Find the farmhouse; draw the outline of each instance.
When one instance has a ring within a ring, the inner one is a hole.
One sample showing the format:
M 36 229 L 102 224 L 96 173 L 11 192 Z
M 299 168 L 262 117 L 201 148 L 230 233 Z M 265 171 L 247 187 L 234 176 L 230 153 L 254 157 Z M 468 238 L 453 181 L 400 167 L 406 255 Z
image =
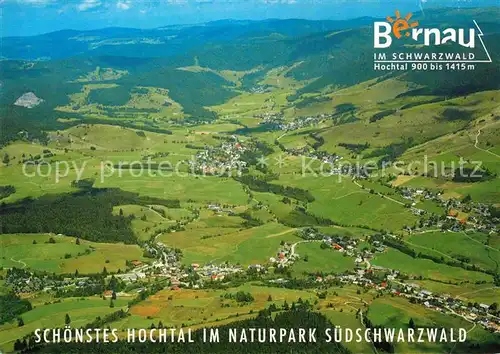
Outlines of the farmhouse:
M 136 267 L 142 265 L 143 263 L 141 261 L 137 260 L 133 260 L 132 262 L 131 260 L 131 264 Z

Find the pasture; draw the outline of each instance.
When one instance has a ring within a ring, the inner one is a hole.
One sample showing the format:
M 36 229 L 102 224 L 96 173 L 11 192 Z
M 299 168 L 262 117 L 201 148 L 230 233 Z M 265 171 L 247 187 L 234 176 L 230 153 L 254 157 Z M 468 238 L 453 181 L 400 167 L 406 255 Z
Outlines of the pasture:
M 183 251 L 183 260 L 184 264 L 199 263 L 203 264 L 209 262 L 221 263 L 227 261 L 234 264 L 239 263 L 243 265 L 258 264 L 264 263 L 277 252 L 281 240 L 289 241 L 300 240 L 294 233 L 294 229 L 275 223 L 268 223 L 264 225 L 245 229 L 230 228 L 226 232 L 224 228 L 218 228 L 210 227 L 206 230 L 194 228 L 190 228 L 184 231 L 174 232 L 166 234 L 162 234 L 159 238 L 160 241 L 169 246 L 179 248 Z
M 419 285 L 423 288 L 435 293 L 447 294 L 454 298 L 458 298 L 466 302 L 491 304 L 498 301 L 500 297 L 500 287 L 497 287 L 490 283 L 480 284 L 472 284 L 470 283 L 457 285 L 453 284 L 449 284 L 427 280 L 413 280 L 412 282 Z
M 485 269 L 493 270 L 497 270 L 500 259 L 500 250 L 485 244 L 488 235 L 477 233 L 452 232 L 429 232 L 431 233 L 414 234 L 407 240 L 413 244 L 422 246 L 445 254 L 455 258 L 468 260 L 467 264 L 475 264 Z M 421 251 L 425 253 L 426 250 Z
M 149 297 L 143 302 L 133 306 L 130 310 L 132 316 L 113 324 L 116 328 L 139 327 L 149 327 L 153 322 L 156 326 L 160 320 L 165 327 L 174 326 L 196 327 L 202 325 L 216 325 L 229 320 L 236 321 L 245 316 L 255 316 L 258 311 L 268 307 L 273 303 L 280 308 L 286 302 L 290 305 L 300 298 L 304 301 L 308 300 L 313 305 L 313 309 L 320 312 L 344 309 L 345 315 L 339 314 L 342 322 L 347 321 L 351 324 L 355 321 L 354 316 L 356 307 L 361 305 L 361 298 L 368 301 L 372 300 L 372 294 L 365 293 L 357 294 L 357 287 L 347 286 L 340 288 L 328 288 L 325 299 L 318 299 L 317 295 L 315 290 L 301 290 L 262 286 L 249 283 L 238 287 L 218 290 L 214 289 L 194 290 L 190 289 L 170 290 L 163 290 L 156 294 Z M 248 292 L 253 296 L 254 301 L 246 303 L 239 303 L 232 299 L 227 299 L 223 296 L 228 293 L 234 294 L 239 291 Z M 349 309 L 344 308 L 346 302 L 354 306 Z M 333 323 L 343 325 L 334 320 L 333 313 L 330 317 Z M 333 307 L 326 307 L 330 303 Z
M 58 274 L 74 273 L 77 269 L 80 274 L 101 273 L 104 267 L 110 272 L 117 272 L 120 268 L 123 272 L 126 268 L 125 261 L 130 260 L 144 260 L 140 247 L 136 245 L 127 245 L 120 243 L 113 244 L 92 242 L 80 239 L 80 245 L 75 244 L 77 238 L 51 234 L 1 234 L 0 239 L 1 253 L 0 266 L 7 267 L 25 268 L 34 270 L 51 272 Z M 51 236 L 56 243 L 48 243 Z
M 324 309 L 320 312 L 324 315 L 335 325 L 341 326 L 343 328 L 349 328 L 354 331 L 359 328 L 363 329 L 364 328 L 359 317 L 358 319 L 356 315 L 350 311 L 339 311 L 339 309 Z M 361 342 L 352 341 L 350 342 L 343 343 L 346 347 L 354 353 L 371 353 L 373 349 L 369 343 L 363 341 Z
M 391 269 L 396 269 L 406 274 L 427 279 L 432 279 L 440 281 L 448 282 L 448 281 L 461 283 L 464 282 L 472 282 L 481 281 L 492 282 L 492 276 L 478 272 L 470 271 L 457 267 L 452 267 L 445 264 L 436 263 L 428 259 L 414 258 L 394 249 L 388 249 L 383 253 L 377 254 L 375 258 L 371 261 L 372 265 L 382 266 Z
M 407 328 L 411 318 L 417 327 L 448 328 L 464 328 L 469 331 L 467 339 L 471 341 L 495 341 L 495 335 L 478 326 L 475 326 L 471 323 L 459 317 L 451 315 L 445 315 L 439 312 L 428 309 L 418 304 L 412 304 L 406 298 L 383 296 L 373 301 L 370 305 L 367 315 L 374 325 L 380 325 L 389 328 Z M 443 344 L 426 342 L 424 343 L 395 343 L 396 351 L 405 352 L 433 352 L 445 350 L 449 350 L 450 343 Z
M 401 229 L 405 225 L 412 225 L 417 219 L 408 209 L 394 201 L 375 194 L 371 194 L 367 191 L 361 188 L 345 177 L 332 176 L 330 177 L 314 177 L 306 178 L 285 176 L 288 178 L 279 179 L 278 184 L 287 185 L 304 189 L 310 191 L 316 200 L 309 204 L 308 211 L 312 214 L 333 220 L 335 222 L 351 226 L 367 226 L 378 229 L 397 230 Z
M 236 288 L 232 288 L 221 290 L 192 290 L 188 289 L 174 290 L 163 290 L 131 308 L 130 313 L 134 316 L 121 322 L 124 328 L 128 326 L 137 327 L 141 325 L 149 325 L 153 322 L 157 324 L 160 319 L 165 327 L 182 325 L 189 326 L 209 322 L 215 322 L 230 318 L 237 320 L 239 316 L 258 311 L 267 307 L 272 303 L 281 306 L 285 300 L 290 304 L 300 298 L 313 302 L 316 297 L 313 292 L 304 290 L 294 290 L 259 286 L 247 284 Z M 234 300 L 224 298 L 224 294 L 229 293 L 233 294 L 239 291 L 249 292 L 254 297 L 254 301 L 247 303 L 238 303 Z M 142 317 L 142 323 L 137 321 L 134 317 Z M 268 301 L 270 295 L 272 300 Z
M 296 246 L 296 253 L 301 257 L 292 265 L 292 274 L 297 277 L 302 276 L 306 273 L 333 273 L 338 274 L 347 271 L 353 270 L 355 266 L 354 259 L 342 253 L 332 249 L 324 249 L 320 248 L 320 242 L 311 242 L 309 243 L 301 243 Z
M 79 327 L 91 322 L 99 316 L 102 317 L 107 314 L 126 308 L 128 300 L 119 298 L 114 301 L 115 308 L 110 308 L 110 303 L 109 299 L 105 300 L 99 297 L 89 297 L 87 298 L 67 298 L 55 301 L 45 304 L 36 305 L 32 310 L 22 314 L 24 326 L 18 327 L 16 321 L 0 326 L 0 348 L 9 352 L 12 350 L 14 341 L 32 332 L 38 328 L 51 328 L 58 327 L 63 328 L 65 324 L 65 315 L 70 314 L 72 327 Z

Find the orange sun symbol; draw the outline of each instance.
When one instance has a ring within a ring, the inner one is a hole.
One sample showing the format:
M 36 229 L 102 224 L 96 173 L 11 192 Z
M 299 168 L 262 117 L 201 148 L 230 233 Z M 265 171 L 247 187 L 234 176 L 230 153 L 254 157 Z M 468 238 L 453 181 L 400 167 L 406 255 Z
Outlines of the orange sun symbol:
M 404 31 L 410 28 L 413 28 L 418 26 L 419 25 L 418 21 L 412 22 L 410 25 L 408 21 L 412 18 L 412 13 L 408 13 L 405 18 L 401 18 L 400 12 L 397 9 L 395 13 L 396 15 L 396 20 L 389 16 L 386 17 L 387 21 L 393 24 L 392 26 L 392 30 L 396 38 L 398 38 L 398 39 L 402 37 L 401 31 Z M 408 30 L 405 34 L 406 38 L 410 36 L 410 34 Z

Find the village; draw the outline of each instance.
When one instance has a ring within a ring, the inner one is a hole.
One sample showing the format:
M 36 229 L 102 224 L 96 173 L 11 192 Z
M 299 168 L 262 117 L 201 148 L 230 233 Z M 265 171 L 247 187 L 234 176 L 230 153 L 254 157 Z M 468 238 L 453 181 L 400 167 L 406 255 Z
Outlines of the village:
M 444 230 L 448 230 L 458 232 L 468 229 L 487 233 L 494 233 L 499 231 L 497 226 L 500 222 L 500 218 L 492 216 L 489 204 L 472 202 L 469 196 L 461 200 L 453 198 L 445 199 L 441 192 L 432 192 L 427 189 L 404 187 L 395 189 L 403 198 L 411 202 L 410 208 L 413 214 L 420 216 L 426 216 L 421 219 L 417 228 L 407 227 L 407 231 L 411 232 L 417 230 L 435 226 Z M 429 213 L 424 210 L 417 207 L 418 203 L 423 200 L 433 201 L 446 211 L 446 217 L 444 218 L 437 215 L 428 215 Z
M 337 280 L 344 284 L 351 284 L 406 298 L 411 302 L 423 305 L 429 309 L 448 314 L 459 316 L 472 323 L 481 325 L 491 331 L 500 333 L 500 317 L 493 314 L 498 312 L 498 304 L 470 303 L 466 304 L 458 298 L 454 298 L 447 294 L 435 294 L 414 283 L 405 283 L 406 278 L 398 270 L 372 265 L 370 261 L 376 253 L 380 253 L 386 251 L 386 246 L 376 240 L 371 242 L 372 250 L 358 250 L 356 240 L 346 238 L 324 235 L 311 228 L 300 231 L 305 242 L 321 242 L 321 248 L 330 248 L 334 251 L 342 253 L 346 256 L 355 258 L 356 268 L 355 272 L 338 275 L 316 275 L 314 281 L 318 283 L 327 283 Z M 271 257 L 269 261 L 273 266 L 282 268 L 290 266 L 302 258 L 295 251 L 296 244 L 283 243 L 277 253 L 275 257 Z M 270 282 L 275 283 L 285 283 L 289 280 L 281 278 Z
M 302 258 L 295 249 L 299 243 L 316 242 L 320 248 L 342 253 L 346 257 L 354 258 L 356 269 L 340 274 L 328 274 L 328 268 L 320 274 L 309 274 L 311 281 L 318 284 L 338 283 L 354 285 L 395 296 L 405 297 L 411 302 L 442 313 L 459 316 L 476 325 L 480 325 L 493 332 L 500 332 L 500 317 L 497 316 L 498 304 L 468 303 L 450 295 L 433 293 L 414 283 L 410 283 L 411 279 L 401 274 L 398 270 L 372 265 L 371 261 L 377 253 L 385 252 L 387 247 L 381 241 L 370 239 L 364 241 L 370 242 L 370 248 L 364 247 L 360 249 L 358 240 L 347 237 L 326 235 L 313 228 L 298 229 L 297 235 L 304 240 L 293 243 L 282 242 L 275 253 L 265 264 L 251 264 L 245 268 L 240 265 L 233 265 L 227 262 L 221 264 L 209 263 L 202 265 L 196 263 L 186 266 L 181 264 L 181 253 L 158 242 L 149 243 L 145 249 L 154 256 L 154 260 L 149 264 L 138 261 L 131 261 L 129 271 L 119 274 L 103 274 L 96 276 L 52 277 L 54 276 L 36 274 L 27 270 L 14 268 L 8 270 L 6 281 L 18 293 L 27 293 L 40 291 L 53 292 L 58 296 L 75 296 L 94 295 L 95 291 L 101 291 L 103 297 L 110 298 L 133 296 L 130 292 L 137 293 L 145 291 L 148 279 L 168 279 L 169 289 L 180 291 L 184 288 L 201 289 L 218 283 L 222 286 L 229 284 L 233 274 L 250 274 L 259 275 L 269 284 L 286 284 L 291 279 L 282 278 L 281 273 L 272 270 L 277 269 L 286 270 Z M 104 278 L 108 284 L 105 289 L 118 284 L 119 293 L 108 289 L 103 291 Z
M 364 239 L 357 239 L 346 236 L 324 234 L 313 227 L 298 228 L 295 234 L 303 240 L 292 243 L 282 241 L 274 254 L 269 257 L 267 262 L 260 264 L 251 264 L 245 267 L 238 264 L 208 262 L 204 264 L 193 263 L 189 265 L 182 264 L 182 251 L 171 248 L 158 241 L 156 237 L 141 246 L 152 261 L 146 262 L 135 260 L 127 262 L 127 269 L 114 274 L 108 274 L 105 268 L 101 274 L 80 276 L 79 274 L 60 276 L 36 273 L 27 270 L 14 268 L 8 270 L 5 281 L 17 293 L 50 292 L 57 297 L 101 295 L 105 298 L 132 297 L 147 290 L 149 280 L 162 279 L 166 281 L 166 288 L 180 292 L 183 288 L 200 289 L 216 286 L 221 287 L 229 286 L 236 275 L 244 278 L 250 275 L 274 285 L 285 284 L 290 281 L 290 276 L 282 277 L 295 263 L 304 260 L 297 251 L 297 246 L 302 243 L 315 242 L 320 249 L 341 253 L 344 257 L 352 257 L 356 269 L 333 275 L 326 269 L 320 274 L 307 274 L 311 282 L 322 286 L 331 283 L 349 284 L 375 290 L 381 293 L 404 297 L 411 302 L 442 313 L 458 316 L 475 325 L 479 325 L 493 332 L 500 332 L 500 319 L 497 304 L 465 303 L 457 297 L 431 292 L 417 284 L 411 283 L 412 278 L 395 269 L 390 269 L 372 264 L 374 258 L 377 254 L 386 252 L 388 245 L 383 239 L 399 241 L 401 237 L 387 233 Z M 420 226 L 405 229 L 410 233 L 424 232 L 434 225 L 446 232 L 463 232 L 469 226 L 471 230 L 495 232 L 499 220 L 491 215 L 488 205 L 467 200 L 444 199 L 440 193 L 433 193 L 425 189 L 410 188 L 406 187 L 395 190 L 412 203 L 408 205 L 413 213 L 422 217 Z M 449 212 L 447 215 L 436 216 L 416 207 L 421 200 L 432 200 Z M 222 144 L 221 149 L 234 157 L 246 149 L 239 142 Z M 217 214 L 235 215 L 230 208 L 213 203 L 205 207 Z M 466 211 L 468 216 L 465 223 L 461 217 Z
M 176 266 L 168 267 L 163 263 L 155 263 L 155 267 L 161 266 L 164 270 L 163 275 L 171 278 L 172 289 L 179 290 L 181 286 L 197 289 L 202 288 L 213 282 L 219 282 L 223 284 L 225 279 L 232 274 L 246 272 L 250 274 L 259 274 L 272 278 L 267 281 L 273 283 L 285 283 L 289 280 L 271 276 L 273 269 L 286 269 L 302 258 L 296 251 L 297 244 L 308 242 L 317 242 L 319 248 L 330 249 L 334 252 L 341 252 L 344 256 L 354 258 L 356 269 L 345 274 L 329 275 L 324 276 L 320 275 L 313 276 L 313 281 L 317 283 L 325 283 L 336 280 L 344 284 L 356 285 L 381 292 L 404 297 L 429 309 L 462 317 L 472 323 L 480 325 L 491 331 L 500 332 L 500 317 L 496 316 L 497 304 L 470 303 L 466 304 L 458 298 L 454 298 L 447 294 L 436 294 L 422 288 L 418 284 L 406 283 L 408 277 L 402 275 L 398 270 L 372 265 L 371 261 L 377 253 L 385 252 L 388 247 L 379 240 L 370 240 L 371 249 L 364 248 L 360 249 L 358 240 L 347 237 L 326 235 L 313 228 L 298 229 L 297 235 L 304 239 L 295 243 L 281 242 L 276 254 L 270 257 L 268 262 L 261 264 L 250 264 L 246 269 L 239 265 L 232 265 L 228 263 L 219 264 L 209 263 L 205 265 L 192 263 L 190 269 L 178 274 Z M 196 273 L 195 278 L 189 273 Z
M 187 161 L 191 171 L 196 174 L 208 175 L 217 175 L 227 173 L 234 170 L 240 171 L 247 166 L 247 162 L 242 160 L 242 155 L 247 149 L 236 139 L 233 141 L 225 142 L 216 147 L 205 147 L 195 155 L 193 159 Z
M 265 112 L 267 113 L 253 115 L 255 118 L 259 118 L 263 119 L 258 124 L 271 127 L 275 130 L 290 131 L 296 130 L 302 128 L 316 125 L 321 123 L 326 120 L 334 118 L 335 114 L 324 113 L 313 116 L 302 116 L 296 117 L 293 121 L 289 122 L 285 122 L 282 114 L 273 112 Z

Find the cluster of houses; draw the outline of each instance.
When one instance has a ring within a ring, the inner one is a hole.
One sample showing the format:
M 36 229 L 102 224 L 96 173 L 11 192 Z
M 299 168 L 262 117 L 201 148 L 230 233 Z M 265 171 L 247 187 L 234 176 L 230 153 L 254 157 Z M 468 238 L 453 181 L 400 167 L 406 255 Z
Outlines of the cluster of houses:
M 436 294 L 424 289 L 416 284 L 409 284 L 398 282 L 392 282 L 390 292 L 395 295 L 405 297 L 415 302 L 421 304 L 427 308 L 433 310 L 448 314 L 456 315 L 462 317 L 471 322 L 474 322 L 494 332 L 500 332 L 500 319 L 496 314 L 496 306 L 482 303 L 465 303 L 458 298 L 454 298 L 447 294 Z
M 183 269 L 180 262 L 181 255 L 177 250 L 170 248 L 159 242 L 151 242 L 144 245 L 145 252 L 154 257 L 154 261 L 150 264 L 137 260 L 130 262 L 132 266 L 132 269 L 125 273 L 114 275 L 126 283 L 134 282 L 152 275 L 159 277 L 166 277 L 170 279 L 172 283 L 177 283 L 181 279 L 187 277 L 188 275 Z
M 315 281 L 319 283 L 326 282 L 339 281 L 344 284 L 352 284 L 391 294 L 395 296 L 405 297 L 411 302 L 421 305 L 431 310 L 434 310 L 446 314 L 459 316 L 467 320 L 478 324 L 493 332 L 500 332 L 500 318 L 497 311 L 496 305 L 490 305 L 482 303 L 468 304 L 457 298 L 453 298 L 447 294 L 436 294 L 422 288 L 417 284 L 409 283 L 405 283 L 398 281 L 399 271 L 376 266 L 372 266 L 368 269 L 359 269 L 352 274 L 317 276 Z M 383 273 L 383 278 L 372 276 L 377 272 Z
M 243 268 L 241 266 L 228 264 L 229 263 L 217 264 L 209 263 L 203 266 L 198 265 L 200 264 L 193 263 L 191 266 L 197 273 L 201 278 L 203 280 L 217 281 L 221 281 L 225 279 L 228 275 L 238 273 L 243 271 Z
M 253 117 L 261 119 L 261 122 L 258 124 L 267 124 L 265 125 L 274 124 L 279 124 L 283 122 L 283 114 L 280 112 L 267 111 L 263 113 L 254 114 Z
M 500 317 L 498 317 L 498 310 L 495 305 L 465 303 L 461 300 L 446 294 L 435 294 L 417 285 L 400 281 L 400 271 L 369 264 L 376 252 L 383 252 L 387 249 L 379 240 L 371 240 L 371 249 L 359 249 L 358 240 L 336 235 L 326 235 L 313 228 L 306 228 L 299 231 L 298 235 L 306 242 L 319 242 L 321 246 L 354 258 L 357 265 L 353 271 L 342 274 L 332 274 L 324 276 L 315 276 L 315 281 L 320 283 L 332 281 L 339 281 L 345 284 L 352 284 L 403 297 L 414 303 L 420 304 L 428 309 L 451 315 L 455 315 L 480 325 L 494 332 L 500 332 Z M 181 287 L 202 288 L 205 282 L 216 281 L 224 281 L 227 276 L 244 271 L 243 267 L 226 263 L 220 264 L 209 263 L 204 265 L 194 263 L 189 267 L 182 266 L 180 262 L 181 254 L 159 242 L 145 244 L 146 250 L 156 258 L 150 265 L 137 261 L 128 262 L 132 269 L 125 273 L 114 275 L 126 283 L 149 277 L 166 277 L 170 279 L 172 290 L 177 290 Z M 92 282 L 100 280 L 86 277 L 59 278 L 37 276 L 27 270 L 19 269 L 11 269 L 7 271 L 6 283 L 13 286 L 17 293 L 26 293 L 57 288 L 92 286 Z M 248 270 L 252 270 L 259 273 L 266 273 L 269 266 L 281 268 L 291 266 L 300 256 L 294 251 L 298 243 L 293 244 L 282 242 L 276 254 L 269 259 L 269 264 L 265 265 L 255 264 L 248 266 Z M 280 278 L 269 281 L 275 283 L 284 283 L 288 280 Z M 110 296 L 109 292 L 103 295 Z
M 237 170 L 240 171 L 248 165 L 241 157 L 243 152 L 248 149 L 241 143 L 237 141 L 225 142 L 221 145 L 216 147 L 205 147 L 205 149 L 200 151 L 196 154 L 194 159 L 187 161 L 191 169 L 194 173 L 205 174 L 214 174 L 223 173 L 227 171 Z
M 279 249 L 274 256 L 269 258 L 269 262 L 275 267 L 282 268 L 290 266 L 299 258 L 298 254 L 294 253 L 294 249 L 292 244 L 286 242 L 281 245 Z
M 230 216 L 235 215 L 234 211 L 230 209 L 226 208 L 223 207 L 218 204 L 208 204 L 207 208 L 215 213 L 220 214 L 226 214 Z
M 303 156 L 311 159 L 318 160 L 322 161 L 323 163 L 331 165 L 331 174 L 343 174 L 350 175 L 352 174 L 352 170 L 351 166 L 347 165 L 341 166 L 334 166 L 334 163 L 338 162 L 344 158 L 336 154 L 331 154 L 325 151 L 321 151 L 315 150 L 308 146 L 298 148 L 282 148 L 288 154 L 294 156 Z
M 12 287 L 12 290 L 17 293 L 30 293 L 52 288 L 70 286 L 73 282 L 68 279 L 57 279 L 47 276 L 36 275 L 28 270 L 13 268 L 8 270 L 5 279 L 6 286 Z
M 414 215 L 423 216 L 429 213 L 416 207 L 419 200 L 430 200 L 435 202 L 448 211 L 444 220 L 439 217 L 431 217 L 421 221 L 420 227 L 430 227 L 435 226 L 457 232 L 464 230 L 466 226 L 478 231 L 487 233 L 494 232 L 498 232 L 498 226 L 500 219 L 491 216 L 490 205 L 483 203 L 475 203 L 470 200 L 448 199 L 443 198 L 442 193 L 435 193 L 426 189 L 408 187 L 396 188 L 403 198 L 411 201 L 411 205 L 410 209 Z
M 119 274 L 115 276 L 125 281 L 133 281 L 150 276 L 168 278 L 170 282 L 172 290 L 178 290 L 182 287 L 193 288 L 195 289 L 202 288 L 204 283 L 208 281 L 222 281 L 226 276 L 243 271 L 243 267 L 236 265 L 232 265 L 227 263 L 219 264 L 210 263 L 203 265 L 194 262 L 189 268 L 181 265 L 179 253 L 172 249 L 167 247 L 160 242 L 148 244 L 148 251 L 157 258 L 150 264 L 137 264 L 137 267 L 125 274 Z
M 271 125 L 276 127 L 276 130 L 291 131 L 306 127 L 317 125 L 326 120 L 334 118 L 334 114 L 324 113 L 314 116 L 303 116 L 297 117 L 292 121 L 288 122 L 283 120 L 283 114 L 270 112 L 254 116 L 262 119 L 258 124 L 265 125 Z
M 320 151 L 314 150 L 307 155 L 307 157 L 314 159 L 318 159 L 322 161 L 324 163 L 333 164 L 343 159 L 344 158 L 336 154 L 331 154 L 325 151 Z
M 256 85 L 258 86 L 251 87 L 249 91 L 252 93 L 259 94 L 266 93 L 271 91 L 271 86 L 267 85 Z
M 352 257 L 358 254 L 356 249 L 357 243 L 356 239 L 347 238 L 343 238 L 339 236 L 331 236 L 325 235 L 322 240 L 322 242 L 336 251 L 344 253 L 348 256 Z
M 37 273 L 22 269 L 13 268 L 8 270 L 5 280 L 6 285 L 10 287 L 15 293 L 22 293 L 27 294 L 41 291 L 46 292 L 66 290 L 71 289 L 93 288 L 98 288 L 101 280 L 95 277 L 79 276 L 76 274 L 73 276 L 57 276 L 46 274 Z
M 440 193 L 436 193 L 436 194 L 426 189 L 415 188 L 409 187 L 404 187 L 396 189 L 399 191 L 403 198 L 412 201 L 412 206 L 414 206 L 415 205 L 417 200 L 421 199 L 432 200 L 440 201 L 441 199 L 438 197 L 442 194 Z

